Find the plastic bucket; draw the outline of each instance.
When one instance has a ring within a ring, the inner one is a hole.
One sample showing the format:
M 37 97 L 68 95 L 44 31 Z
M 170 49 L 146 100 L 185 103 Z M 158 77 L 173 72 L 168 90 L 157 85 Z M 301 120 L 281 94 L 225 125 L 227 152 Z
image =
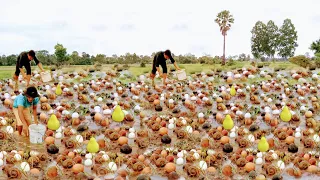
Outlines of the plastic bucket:
M 182 69 L 177 71 L 176 70 L 176 75 L 179 81 L 180 80 L 185 80 L 187 78 L 186 73 L 184 69 Z
M 52 80 L 52 78 L 50 72 L 42 72 L 40 73 L 42 81 L 44 82 L 48 82 Z
M 46 126 L 40 124 L 36 125 L 38 124 L 31 124 L 29 127 L 29 133 L 30 143 L 35 144 L 39 144 L 43 143 L 44 139 L 44 137 L 46 130 Z

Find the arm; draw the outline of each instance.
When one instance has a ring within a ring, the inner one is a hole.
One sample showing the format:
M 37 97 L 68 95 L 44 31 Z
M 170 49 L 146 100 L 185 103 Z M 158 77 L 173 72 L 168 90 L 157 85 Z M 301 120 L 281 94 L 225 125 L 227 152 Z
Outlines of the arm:
M 42 72 L 44 71 L 41 63 L 40 62 L 37 58 L 38 57 L 34 57 L 34 62 L 35 60 L 36 65 L 38 65 L 38 66 Z
M 41 63 L 39 61 L 38 66 L 41 70 L 43 73 L 44 70 Z
M 24 107 L 22 106 L 18 106 L 18 113 L 19 117 L 23 124 L 28 126 L 29 125 L 25 118 L 24 119 L 23 110 Z
M 37 107 L 35 104 L 33 107 L 33 113 L 34 121 L 37 125 L 38 123 L 37 111 Z
M 180 70 L 180 68 L 178 67 L 176 62 L 174 62 L 174 67 L 178 70 Z

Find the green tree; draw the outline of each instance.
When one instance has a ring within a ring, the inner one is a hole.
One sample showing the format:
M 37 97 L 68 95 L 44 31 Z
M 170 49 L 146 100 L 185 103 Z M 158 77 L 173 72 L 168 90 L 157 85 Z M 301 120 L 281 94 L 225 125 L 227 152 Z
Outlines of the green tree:
M 314 51 L 315 55 L 316 53 L 320 53 L 320 39 L 317 40 L 313 42 L 312 43 L 310 47 L 310 50 Z
M 267 23 L 266 30 L 266 36 L 267 34 L 266 41 L 267 39 L 265 50 L 265 55 L 269 57 L 270 58 L 274 58 L 274 56 L 276 52 L 278 46 L 279 40 L 278 42 L 279 37 L 279 33 L 277 25 L 271 20 Z
M 229 11 L 226 10 L 219 12 L 215 20 L 215 22 L 219 25 L 221 33 L 222 33 L 224 39 L 223 50 L 223 58 L 222 65 L 225 65 L 226 58 L 225 57 L 225 41 L 227 33 L 230 29 L 232 24 L 234 23 L 234 20 L 233 15 L 231 15 Z
M 64 45 L 57 43 L 54 48 L 55 48 L 55 55 L 57 59 L 57 67 L 59 67 L 65 63 L 65 61 L 69 60 L 68 59 L 67 54 L 67 49 L 62 46 Z
M 253 56 L 258 59 L 264 56 L 264 53 L 265 55 L 268 40 L 267 35 L 268 37 L 267 29 L 267 25 L 265 25 L 262 21 L 258 21 L 255 25 L 251 31 L 252 35 L 251 40 L 251 51 Z
M 279 38 L 278 55 L 286 59 L 289 57 L 295 56 L 294 55 L 294 54 L 296 47 L 298 47 L 297 41 L 298 35 L 297 37 L 297 32 L 294 25 L 291 21 L 290 19 L 285 19 L 279 31 Z

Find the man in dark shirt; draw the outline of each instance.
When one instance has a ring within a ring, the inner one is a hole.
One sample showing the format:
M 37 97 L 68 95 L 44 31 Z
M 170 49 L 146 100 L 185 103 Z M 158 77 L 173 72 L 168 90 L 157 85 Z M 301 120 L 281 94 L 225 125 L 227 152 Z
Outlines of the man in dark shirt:
M 36 59 L 35 52 L 32 50 L 28 51 L 30 52 L 23 52 L 18 56 L 16 66 L 16 70 L 13 78 L 16 82 L 15 91 L 19 90 L 18 89 L 18 79 L 20 72 L 25 80 L 27 81 L 27 86 L 28 88 L 29 84 L 31 77 L 31 68 L 30 61 L 34 60 L 36 64 L 40 68 L 42 72 L 44 71 L 41 64 L 37 58 Z M 27 73 L 24 72 L 23 65 L 26 69 Z
M 166 60 L 170 59 L 170 60 L 174 65 L 177 71 L 181 69 L 177 66 L 177 64 L 173 58 L 170 50 L 165 50 L 167 51 L 160 51 L 155 54 L 153 62 L 153 66 L 152 71 L 150 76 L 152 80 L 152 84 L 154 87 L 154 80 L 157 70 L 161 78 L 162 76 L 163 78 L 163 83 L 166 88 L 167 69 Z M 163 68 L 163 73 L 161 72 L 159 67 L 161 64 L 162 70 Z

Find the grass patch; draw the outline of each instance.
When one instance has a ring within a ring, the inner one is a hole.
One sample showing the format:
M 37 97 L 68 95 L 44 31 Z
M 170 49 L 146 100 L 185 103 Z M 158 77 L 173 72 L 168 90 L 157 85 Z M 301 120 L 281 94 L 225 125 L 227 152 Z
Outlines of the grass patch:
M 244 68 L 252 67 L 249 61 L 234 61 L 233 65 L 227 66 L 221 66 L 221 64 L 211 64 L 213 65 L 205 64 L 177 64 L 180 68 L 185 70 L 187 74 L 193 74 L 203 72 L 207 73 L 212 71 L 216 72 L 227 71 Z M 152 68 L 152 64 L 146 64 L 146 67 L 140 67 L 140 64 L 130 64 L 128 69 L 135 77 L 142 74 L 146 74 L 150 73 Z M 280 70 L 284 69 L 288 70 L 295 69 L 304 69 L 292 63 L 288 62 L 263 62 L 264 65 L 269 65 L 270 68 L 279 68 Z M 73 65 L 71 66 L 65 66 L 60 70 L 63 72 L 77 72 L 91 70 L 89 69 L 94 68 L 94 65 Z M 1 66 L 0 79 L 4 79 L 11 78 L 15 70 L 15 66 Z M 112 64 L 105 64 L 101 66 L 101 72 L 107 72 L 111 70 L 114 65 Z M 167 65 L 169 73 L 172 67 L 174 69 L 173 65 L 168 63 Z M 36 66 L 32 66 L 32 71 L 36 70 L 39 71 L 39 68 Z M 50 70 L 51 66 L 44 66 L 44 68 Z

